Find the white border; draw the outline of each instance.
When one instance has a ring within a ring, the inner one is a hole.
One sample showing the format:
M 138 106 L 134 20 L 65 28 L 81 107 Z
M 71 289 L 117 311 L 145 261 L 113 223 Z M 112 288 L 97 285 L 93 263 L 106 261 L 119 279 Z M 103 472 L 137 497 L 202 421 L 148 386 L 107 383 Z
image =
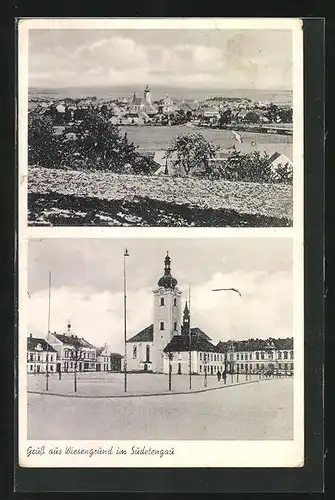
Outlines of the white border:
M 304 439 L 303 349 L 304 345 L 303 270 L 303 64 L 303 55 L 302 21 L 298 19 L 253 18 L 231 19 L 202 19 L 197 18 L 173 19 L 23 19 L 19 22 L 19 192 L 19 358 L 22 362 L 19 372 L 19 464 L 24 467 L 299 467 L 303 465 Z M 71 237 L 82 238 L 133 238 L 210 237 L 242 238 L 255 237 L 294 238 L 294 331 L 295 353 L 294 402 L 294 441 L 132 441 L 132 445 L 144 445 L 167 448 L 175 446 L 175 455 L 160 458 L 155 456 L 114 456 L 110 459 L 104 455 L 91 458 L 84 456 L 42 456 L 34 455 L 27 459 L 26 450 L 29 445 L 92 447 L 115 445 L 130 447 L 128 441 L 111 442 L 101 441 L 27 441 L 26 347 L 27 319 L 27 242 L 29 238 L 67 238 Z M 28 105 L 28 37 L 30 29 L 291 29 L 293 36 L 293 98 L 294 108 L 293 163 L 295 168 L 294 191 L 294 228 L 221 228 L 138 228 L 27 228 L 27 127 Z

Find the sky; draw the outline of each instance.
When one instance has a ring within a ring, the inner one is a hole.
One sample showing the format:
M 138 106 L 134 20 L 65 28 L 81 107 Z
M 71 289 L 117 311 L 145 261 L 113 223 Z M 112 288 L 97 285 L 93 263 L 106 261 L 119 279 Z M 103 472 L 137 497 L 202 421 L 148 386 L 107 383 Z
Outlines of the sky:
M 100 239 L 30 239 L 28 253 L 28 332 L 37 337 L 46 337 L 48 314 L 48 276 L 51 269 L 51 331 L 65 332 L 68 319 L 70 319 L 73 333 L 88 340 L 96 346 L 107 344 L 113 352 L 123 352 L 123 254 L 126 247 L 130 255 L 126 259 L 128 291 L 128 339 L 153 322 L 153 289 L 157 288 L 157 281 L 163 275 L 165 254 L 169 250 L 172 274 L 178 281 L 178 288 L 183 291 L 183 301 L 187 299 L 189 284 L 191 292 L 191 326 L 198 326 L 213 339 L 214 344 L 221 340 L 292 336 L 293 308 L 292 244 L 291 238 L 182 238 L 168 239 L 164 238 Z M 238 288 L 243 296 L 231 292 L 212 292 L 212 288 Z
M 138 29 L 127 30 L 65 29 L 32 29 L 29 33 L 29 86 L 48 88 L 84 86 L 142 86 L 148 83 L 151 87 L 163 85 L 188 88 L 217 89 L 292 89 L 292 32 L 288 30 L 217 30 L 182 30 L 172 29 L 168 30 Z

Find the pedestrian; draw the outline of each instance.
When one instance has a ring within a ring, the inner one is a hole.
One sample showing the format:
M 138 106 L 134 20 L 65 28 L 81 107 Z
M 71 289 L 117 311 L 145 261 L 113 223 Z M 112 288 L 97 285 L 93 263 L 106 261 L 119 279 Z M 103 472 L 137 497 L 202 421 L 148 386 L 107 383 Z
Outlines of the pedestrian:
M 223 373 L 222 371 L 222 378 L 225 384 L 226 384 L 227 374 L 225 370 Z
M 61 371 L 59 368 L 58 372 L 59 380 L 61 380 Z
M 217 377 L 219 383 L 221 379 L 221 373 L 219 369 L 217 372 Z

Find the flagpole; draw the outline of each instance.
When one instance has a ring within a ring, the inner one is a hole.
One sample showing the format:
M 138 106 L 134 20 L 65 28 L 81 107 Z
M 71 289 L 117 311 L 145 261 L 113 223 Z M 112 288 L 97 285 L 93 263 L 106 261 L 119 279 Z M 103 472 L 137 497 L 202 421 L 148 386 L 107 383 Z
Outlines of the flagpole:
M 125 249 L 124 254 L 124 391 L 127 392 L 127 338 L 127 285 L 126 264 L 126 259 L 129 255 L 127 249 Z
M 188 291 L 189 307 L 189 354 L 189 387 L 190 391 L 192 387 L 192 362 L 191 358 L 192 350 L 191 328 L 191 299 L 190 284 L 189 287 Z
M 47 348 L 46 353 L 47 351 L 46 358 L 46 389 L 48 392 L 49 388 L 49 342 L 50 326 L 51 306 L 51 271 L 49 271 L 48 295 L 48 318 L 47 339 Z

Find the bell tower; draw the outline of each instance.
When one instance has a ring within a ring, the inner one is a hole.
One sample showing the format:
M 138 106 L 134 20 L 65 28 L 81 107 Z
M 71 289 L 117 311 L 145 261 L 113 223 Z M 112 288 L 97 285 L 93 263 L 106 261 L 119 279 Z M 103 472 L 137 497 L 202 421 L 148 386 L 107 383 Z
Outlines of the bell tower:
M 158 281 L 158 288 L 153 290 L 154 300 L 153 359 L 153 372 L 162 373 L 164 368 L 164 355 L 163 350 L 174 335 L 181 335 L 181 297 L 182 293 L 177 287 L 177 280 L 171 275 L 171 260 L 167 251 L 164 263 L 164 274 Z
M 189 335 L 190 321 L 190 312 L 189 310 L 187 301 L 186 300 L 183 314 L 182 335 Z
M 151 93 L 149 88 L 147 84 L 144 90 L 144 99 L 145 103 L 151 106 L 152 104 Z

